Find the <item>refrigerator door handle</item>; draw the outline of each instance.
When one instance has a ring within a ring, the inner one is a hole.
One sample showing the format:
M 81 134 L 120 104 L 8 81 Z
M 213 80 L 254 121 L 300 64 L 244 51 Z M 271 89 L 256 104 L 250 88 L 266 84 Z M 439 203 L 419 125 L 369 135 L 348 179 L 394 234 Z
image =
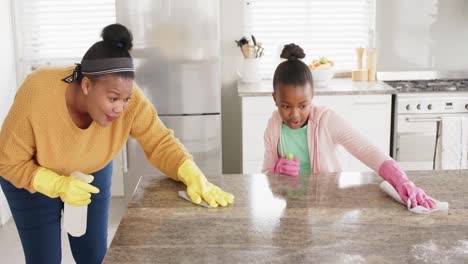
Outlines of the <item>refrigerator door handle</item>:
M 123 147 L 122 150 L 122 169 L 123 173 L 127 173 L 129 168 L 128 167 L 128 155 L 127 146 L 127 142 L 126 142 Z

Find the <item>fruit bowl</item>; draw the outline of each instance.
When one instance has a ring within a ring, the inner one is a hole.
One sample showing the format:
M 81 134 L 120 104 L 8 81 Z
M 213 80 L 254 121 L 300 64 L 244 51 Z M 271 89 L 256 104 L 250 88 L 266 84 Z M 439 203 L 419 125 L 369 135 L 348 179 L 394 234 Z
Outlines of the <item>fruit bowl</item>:
M 315 60 L 311 63 L 313 64 L 308 65 L 311 71 L 313 79 L 314 86 L 317 87 L 326 87 L 331 79 L 332 79 L 334 75 L 334 71 L 333 67 L 334 65 L 333 61 L 329 60 L 325 57 L 321 57 L 320 60 Z
M 322 70 L 311 70 L 311 71 L 313 78 L 313 82 L 315 87 L 324 87 L 328 85 L 329 81 L 333 78 L 334 74 L 334 73 L 333 69 L 324 69 Z

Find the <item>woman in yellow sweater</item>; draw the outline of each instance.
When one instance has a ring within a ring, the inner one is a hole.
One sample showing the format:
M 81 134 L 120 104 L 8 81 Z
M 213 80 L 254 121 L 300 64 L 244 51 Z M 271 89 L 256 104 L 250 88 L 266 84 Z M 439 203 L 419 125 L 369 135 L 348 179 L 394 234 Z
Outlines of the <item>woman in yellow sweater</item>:
M 132 35 L 123 25 L 113 24 L 104 28 L 102 34 L 103 40 L 91 46 L 78 66 L 67 68 L 50 68 L 37 70 L 28 76 L 17 92 L 14 102 L 0 132 L 0 183 L 9 203 L 21 240 L 27 263 L 61 263 L 60 220 L 64 202 L 74 206 L 88 205 L 87 233 L 81 237 L 68 237 L 76 263 L 101 263 L 107 248 L 107 227 L 112 169 L 112 160 L 125 143 L 129 135 L 138 140 L 150 162 L 161 171 L 173 179 L 182 181 L 187 187 L 187 192 L 194 203 L 200 203 L 202 199 L 213 207 L 225 206 L 233 202 L 234 197 L 209 182 L 180 143 L 159 119 L 156 110 L 134 83 L 134 67 L 129 51 L 132 47 Z M 90 185 L 68 175 L 75 170 L 94 175 L 94 180 Z

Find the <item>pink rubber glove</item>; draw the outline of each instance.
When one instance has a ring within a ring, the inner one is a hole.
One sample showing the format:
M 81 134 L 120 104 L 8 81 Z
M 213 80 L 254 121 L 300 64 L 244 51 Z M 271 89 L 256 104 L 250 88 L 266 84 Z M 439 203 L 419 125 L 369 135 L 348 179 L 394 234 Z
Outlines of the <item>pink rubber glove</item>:
M 274 173 L 284 174 L 286 175 L 295 176 L 299 175 L 299 161 L 298 159 L 295 155 L 292 160 L 290 160 L 285 157 L 280 157 L 277 161 L 272 169 Z
M 409 198 L 411 202 L 411 209 L 419 205 L 420 205 L 426 208 L 431 209 L 435 207 L 435 203 L 433 199 L 427 195 L 423 190 L 415 186 L 415 184 L 409 180 L 406 174 L 405 174 L 394 160 L 387 160 L 381 165 L 379 169 L 379 173 L 383 179 L 390 183 L 396 190 L 400 196 L 400 197 L 406 204 Z

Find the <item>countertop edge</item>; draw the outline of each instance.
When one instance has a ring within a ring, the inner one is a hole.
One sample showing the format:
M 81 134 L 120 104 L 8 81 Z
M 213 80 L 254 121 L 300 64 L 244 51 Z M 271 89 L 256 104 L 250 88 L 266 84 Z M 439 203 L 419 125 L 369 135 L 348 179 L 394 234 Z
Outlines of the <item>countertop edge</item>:
M 349 81 L 350 84 L 364 85 L 378 86 L 380 89 L 351 89 L 347 90 L 328 88 L 318 88 L 314 89 L 314 96 L 341 95 L 375 95 L 396 94 L 397 92 L 396 90 L 387 84 L 382 81 L 368 82 L 355 82 L 348 78 L 337 78 L 332 80 L 342 85 Z M 263 80 L 258 83 L 244 83 L 239 80 L 238 79 L 237 84 L 238 97 L 242 97 L 271 96 L 272 91 L 262 88 L 263 87 L 271 85 L 271 80 Z M 260 87 L 257 92 L 255 90 L 256 87 Z M 253 88 L 247 88 L 251 86 Z

